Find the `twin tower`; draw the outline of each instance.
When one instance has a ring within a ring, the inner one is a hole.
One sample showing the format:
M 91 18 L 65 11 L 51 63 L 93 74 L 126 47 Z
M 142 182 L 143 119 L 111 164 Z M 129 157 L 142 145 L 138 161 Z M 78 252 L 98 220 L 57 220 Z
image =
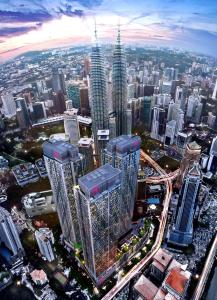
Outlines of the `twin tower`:
M 114 48 L 112 68 L 112 111 L 109 112 L 107 83 L 103 57 L 97 40 L 92 48 L 91 59 L 90 82 L 90 99 L 91 107 L 92 125 L 95 147 L 95 153 L 99 162 L 101 158 L 101 153 L 104 148 L 109 137 L 112 138 L 117 137 L 123 134 L 131 134 L 131 113 L 127 108 L 127 82 L 126 59 L 120 36 L 120 30 L 118 30 L 117 40 Z

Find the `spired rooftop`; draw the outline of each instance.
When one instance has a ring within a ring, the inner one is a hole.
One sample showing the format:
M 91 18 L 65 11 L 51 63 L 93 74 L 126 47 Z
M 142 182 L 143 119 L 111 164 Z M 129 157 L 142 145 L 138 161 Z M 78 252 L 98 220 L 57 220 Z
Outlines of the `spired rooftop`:
M 135 135 L 122 135 L 109 141 L 106 148 L 107 151 L 113 153 L 111 152 L 116 152 L 123 155 L 124 154 L 128 154 L 132 152 L 136 151 L 140 149 L 141 142 L 141 138 L 139 136 Z
M 51 159 L 53 159 L 62 163 L 68 162 L 71 161 L 75 161 L 79 159 L 79 152 L 78 147 L 69 143 L 63 141 L 57 140 L 49 140 L 51 141 L 46 141 L 43 145 L 43 152 L 45 156 Z
M 96 198 L 97 197 L 105 191 L 110 189 L 115 186 L 120 184 L 121 182 L 121 172 L 119 169 L 113 168 L 110 164 L 106 164 L 78 179 L 78 183 L 82 192 L 88 197 L 90 198 L 92 197 Z

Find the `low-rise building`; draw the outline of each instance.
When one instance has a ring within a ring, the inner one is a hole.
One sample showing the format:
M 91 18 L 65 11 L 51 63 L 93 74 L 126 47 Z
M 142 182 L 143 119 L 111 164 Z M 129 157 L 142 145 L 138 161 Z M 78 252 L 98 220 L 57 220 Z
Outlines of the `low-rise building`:
M 54 203 L 53 200 L 52 192 L 50 191 L 42 191 L 44 192 L 32 193 L 28 194 L 24 196 L 22 200 L 23 202 L 24 208 L 28 216 L 31 217 L 39 215 L 52 213 L 56 211 L 56 208 Z
M 24 163 L 26 164 L 21 164 L 16 166 L 12 168 L 12 171 L 16 179 L 17 183 L 21 186 L 23 186 L 29 183 L 38 181 L 39 179 L 39 175 L 37 169 L 35 165 L 31 163 Z
M 31 277 L 33 281 L 36 285 L 41 285 L 45 284 L 48 280 L 46 273 L 42 270 L 35 270 L 37 269 L 33 270 L 30 274 Z
M 47 177 L 47 173 L 44 160 L 41 158 L 35 161 L 35 165 L 41 177 L 43 178 Z

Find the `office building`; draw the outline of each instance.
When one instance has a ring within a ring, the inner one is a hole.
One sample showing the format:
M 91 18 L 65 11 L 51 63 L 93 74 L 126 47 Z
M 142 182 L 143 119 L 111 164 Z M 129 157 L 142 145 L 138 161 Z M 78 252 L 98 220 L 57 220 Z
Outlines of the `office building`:
M 158 106 L 154 106 L 152 110 L 152 118 L 151 135 L 150 133 L 151 138 L 163 141 L 166 127 L 166 113 L 165 109 L 161 108 Z
M 119 136 L 123 134 L 127 134 L 126 129 L 126 124 L 127 118 L 126 120 L 127 100 L 127 80 L 126 63 L 126 59 L 123 47 L 121 43 L 120 33 L 120 29 L 118 29 L 118 32 L 117 41 L 115 45 L 113 56 L 112 75 L 112 92 L 113 112 L 115 113 L 116 121 L 116 136 Z
M 80 138 L 80 139 L 78 142 L 79 153 L 81 153 L 84 157 L 84 165 L 85 173 L 87 173 L 93 170 L 94 168 L 93 151 L 93 139 L 89 138 Z
M 35 237 L 41 254 L 46 260 L 50 262 L 54 260 L 55 258 L 54 252 L 53 249 L 54 239 L 52 231 L 47 228 L 39 228 L 39 229 L 35 231 Z
M 177 179 L 177 184 L 181 185 L 185 176 L 189 169 L 194 163 L 195 162 L 199 162 L 201 155 L 201 146 L 199 145 L 194 141 L 189 143 L 186 146 L 185 153 L 180 165 L 180 171 L 179 175 Z
M 23 256 L 24 254 L 24 250 L 21 243 L 17 229 L 14 223 L 10 214 L 7 210 L 2 207 L 0 207 L 0 245 L 5 247 L 11 251 L 12 252 L 12 256 L 11 260 L 12 262 L 13 258 L 18 258 Z
M 1 94 L 1 98 L 0 96 L 3 106 L 3 111 L 4 115 L 8 118 L 10 118 L 16 115 L 16 106 L 14 98 L 12 94 L 7 92 L 8 93 L 5 93 Z
M 122 196 L 124 200 L 125 204 L 122 213 L 122 219 L 124 232 L 126 232 L 130 229 L 134 206 L 136 198 L 137 188 L 137 177 L 139 165 L 141 140 L 139 136 L 122 135 L 109 141 L 105 150 L 103 154 L 103 162 L 108 163 L 114 167 L 122 171 L 121 176 L 121 182 Z
M 28 108 L 26 102 L 24 98 L 17 98 L 15 101 L 17 109 L 17 118 L 19 125 L 21 129 L 28 129 L 31 125 L 29 114 Z
M 55 114 L 63 114 L 66 109 L 66 104 L 65 97 L 62 91 L 56 91 L 58 92 L 53 93 L 52 97 L 53 103 L 53 109 Z
M 92 49 L 91 58 L 90 82 L 90 99 L 91 107 L 92 125 L 92 129 L 94 138 L 95 152 L 98 164 L 100 164 L 101 150 L 105 148 L 106 142 L 107 140 L 104 139 L 98 140 L 98 130 L 109 130 L 109 119 L 108 106 L 107 95 L 106 76 L 105 71 L 102 54 L 101 53 L 101 49 L 96 40 L 94 47 L 93 45 Z
M 43 119 L 47 117 L 47 115 L 44 102 L 36 102 L 32 104 L 33 114 L 32 112 L 32 117 L 35 122 L 36 122 L 41 119 Z
M 55 204 L 58 215 L 63 236 L 66 241 L 73 247 L 75 243 L 80 242 L 80 235 L 77 216 L 77 213 L 73 188 L 78 182 L 78 178 L 83 175 L 84 169 L 84 160 L 82 155 L 78 153 L 78 148 L 74 145 L 65 142 L 59 141 L 48 141 L 43 144 L 44 159 L 53 194 Z
M 216 100 L 217 98 L 217 79 L 216 81 L 213 92 L 212 97 L 212 99 Z
M 8 169 L 9 165 L 9 161 L 5 158 L 2 156 L 0 156 L 0 170 L 4 170 Z
M 121 171 L 107 164 L 78 179 L 79 186 L 75 187 L 75 191 L 78 209 L 78 216 L 81 234 L 82 248 L 86 267 L 93 280 L 99 285 L 103 283 L 115 270 L 114 266 L 118 243 L 118 240 L 123 233 L 123 212 L 125 208 L 125 202 L 122 196 L 121 189 Z
M 72 103 L 72 107 L 78 109 L 80 108 L 80 86 L 81 82 L 79 81 L 69 81 L 71 82 L 67 82 L 67 94 L 69 101 L 70 99 Z
M 172 145 L 174 142 L 175 135 L 176 125 L 176 121 L 174 120 L 169 121 L 166 125 L 165 137 L 164 141 L 165 145 Z
M 66 90 L 65 83 L 64 75 L 61 70 L 60 72 L 58 69 L 59 68 L 53 68 L 52 73 L 52 78 L 51 82 L 53 91 L 56 93 L 60 92 L 60 91 L 64 94 L 66 94 Z
M 89 96 L 88 87 L 85 86 L 85 85 L 81 85 L 83 86 L 80 86 L 79 90 L 80 96 L 80 112 L 82 116 L 90 116 L 90 111 Z
M 179 205 L 177 209 L 177 215 L 175 223 L 169 237 L 168 242 L 176 245 L 183 246 L 188 246 L 192 243 L 193 233 L 193 223 L 194 213 L 196 208 L 198 195 L 201 183 L 201 173 L 200 168 L 198 163 L 194 163 L 191 169 L 187 172 L 181 190 L 179 202 Z
M 184 152 L 188 143 L 190 142 L 192 137 L 192 133 L 190 132 L 184 133 L 186 132 L 178 132 L 177 135 L 176 144 L 178 148 L 178 151 L 182 154 L 184 154 Z
M 217 169 L 217 137 L 215 137 L 212 142 L 209 154 L 209 159 L 208 163 L 207 170 L 213 173 L 214 174 L 216 173 Z
M 78 110 L 74 108 L 64 112 L 64 126 L 65 132 L 69 137 L 71 143 L 73 144 L 77 144 L 79 139 L 80 139 L 80 132 L 78 118 L 77 114 Z

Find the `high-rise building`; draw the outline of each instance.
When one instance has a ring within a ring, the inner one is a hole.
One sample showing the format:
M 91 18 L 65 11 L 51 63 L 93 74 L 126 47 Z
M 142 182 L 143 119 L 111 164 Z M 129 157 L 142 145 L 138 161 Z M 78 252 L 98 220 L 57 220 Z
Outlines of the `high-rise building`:
M 90 116 L 90 111 L 89 96 L 88 87 L 83 85 L 84 86 L 81 86 L 79 90 L 80 96 L 80 112 L 82 116 Z
M 177 183 L 180 185 L 181 185 L 183 181 L 185 176 L 189 169 L 193 164 L 195 162 L 199 162 L 201 155 L 201 146 L 199 145 L 194 141 L 189 143 L 186 146 L 185 153 L 180 165 L 180 171 L 179 175 L 177 179 Z
M 57 93 L 57 92 L 61 91 L 64 94 L 66 94 L 66 90 L 65 83 L 64 75 L 61 70 L 60 72 L 58 69 L 59 68 L 53 68 L 52 73 L 52 87 L 53 91 Z
M 43 144 L 44 159 L 53 194 L 54 200 L 56 207 L 62 231 L 63 236 L 67 242 L 71 243 L 72 247 L 75 243 L 80 241 L 80 236 L 77 215 L 77 213 L 73 188 L 78 182 L 78 178 L 82 176 L 84 171 L 84 160 L 82 155 L 78 153 L 78 148 L 74 145 L 61 141 L 54 141 L 48 141 Z
M 116 120 L 116 136 L 119 136 L 127 133 L 126 130 L 126 121 L 127 99 L 127 81 L 126 62 L 126 58 L 124 52 L 123 47 L 121 44 L 120 31 L 118 28 L 118 32 L 117 41 L 114 50 L 113 56 L 112 75 L 112 91 L 113 111 L 115 112 Z
M 169 121 L 166 125 L 165 138 L 164 143 L 167 145 L 172 145 L 174 142 L 175 135 L 176 125 L 176 121 L 174 120 Z
M 109 115 L 108 110 L 107 95 L 106 76 L 105 71 L 102 54 L 101 53 L 101 49 L 97 41 L 96 41 L 94 46 L 92 48 L 91 59 L 90 82 L 90 101 L 91 105 L 92 127 L 96 156 L 98 163 L 100 163 L 101 150 L 106 146 L 106 140 L 98 140 L 98 134 L 97 136 L 99 130 L 109 130 Z
M 74 108 L 64 112 L 64 126 L 65 132 L 69 137 L 71 143 L 73 144 L 77 144 L 79 139 L 80 139 L 80 132 L 78 119 L 77 112 L 78 110 Z
M 139 165 L 141 140 L 139 136 L 123 135 L 109 141 L 105 150 L 103 154 L 103 162 L 108 163 L 114 167 L 122 171 L 121 176 L 121 182 L 122 196 L 125 203 L 125 207 L 123 208 L 122 215 L 123 228 L 126 233 L 130 229 L 133 212 L 135 202 L 136 198 L 137 188 L 137 177 Z
M 80 108 L 80 90 L 79 92 L 81 82 L 79 81 L 69 81 L 67 84 L 67 94 L 68 98 L 72 101 L 72 107 L 78 109 Z
M 78 140 L 78 145 L 79 151 L 84 157 L 85 163 L 84 167 L 85 171 L 85 173 L 92 171 L 93 171 L 94 167 L 93 154 L 93 139 L 91 138 L 80 138 L 79 142 Z
M 14 98 L 12 94 L 13 93 L 3 93 L 1 96 L 1 98 L 3 106 L 3 111 L 5 116 L 9 118 L 12 117 L 16 115 L 16 106 Z
M 17 116 L 18 122 L 20 126 L 22 129 L 26 129 L 30 127 L 31 124 L 29 114 L 28 108 L 26 102 L 24 98 L 18 98 L 14 101 L 16 102 L 17 112 Z
M 212 99 L 215 99 L 216 101 L 217 97 L 217 79 L 216 81 L 213 92 L 212 97 Z
M 32 118 L 34 121 L 38 121 L 39 120 L 47 117 L 45 106 L 44 102 L 36 102 L 32 104 L 33 113 L 32 114 Z
M 165 109 L 161 108 L 158 106 L 154 106 L 152 110 L 152 121 L 151 132 L 151 136 L 153 139 L 157 139 L 161 141 L 163 141 L 166 127 L 166 113 Z
M 0 245 L 3 245 L 11 251 L 14 258 L 18 258 L 23 256 L 24 254 L 24 250 L 21 243 L 17 229 L 14 223 L 10 214 L 7 210 L 2 207 L 0 207 Z
M 188 171 L 181 189 L 180 198 L 175 225 L 170 233 L 169 239 L 168 241 L 173 244 L 183 246 L 187 246 L 192 243 L 193 233 L 193 221 L 195 209 L 196 209 L 197 199 L 201 183 L 201 172 L 198 163 L 194 163 L 193 167 Z
M 62 91 L 58 91 L 58 92 L 53 93 L 53 100 L 54 112 L 58 114 L 63 114 L 66 109 L 66 104 L 65 97 Z
M 89 273 L 96 283 L 100 285 L 115 271 L 114 265 L 117 251 L 118 240 L 121 236 L 123 232 L 123 212 L 125 207 L 125 203 L 121 191 L 121 171 L 107 164 L 78 179 L 79 186 L 75 187 L 75 191 L 78 208 L 78 214 L 81 234 L 82 248 L 86 267 Z
M 50 262 L 54 260 L 55 258 L 54 252 L 53 249 L 54 239 L 52 231 L 48 228 L 39 228 L 39 229 L 35 231 L 35 237 L 39 248 L 42 255 L 43 256 Z
M 217 137 L 215 137 L 212 142 L 209 154 L 209 159 L 208 163 L 207 170 L 213 172 L 211 173 L 216 173 L 217 169 Z

